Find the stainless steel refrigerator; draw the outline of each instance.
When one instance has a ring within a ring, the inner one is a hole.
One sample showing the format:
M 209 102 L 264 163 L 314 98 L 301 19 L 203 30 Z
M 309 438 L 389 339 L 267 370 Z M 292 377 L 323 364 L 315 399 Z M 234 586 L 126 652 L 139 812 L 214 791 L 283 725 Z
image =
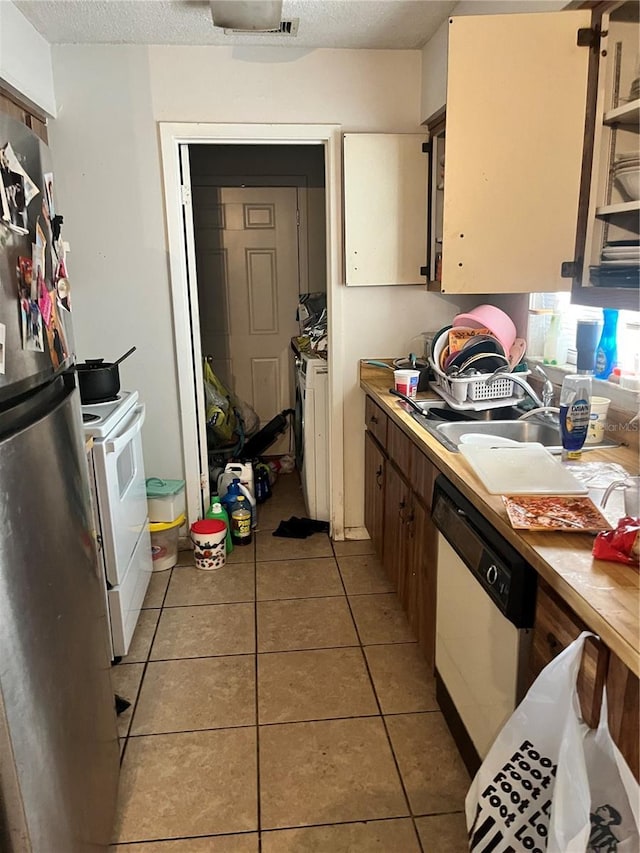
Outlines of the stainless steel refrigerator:
M 13 204 L 11 223 L 0 221 L 0 850 L 6 853 L 94 853 L 109 847 L 118 780 L 119 752 L 108 646 L 108 625 L 104 589 L 94 550 L 85 448 L 73 352 L 71 317 L 52 289 L 56 264 L 51 249 L 54 190 L 49 151 L 28 128 L 0 113 L 0 158 L 6 141 L 10 143 L 13 160 L 0 159 L 0 177 L 5 183 L 4 203 L 0 197 L 0 215 L 7 212 L 7 188 Z M 19 266 L 32 255 L 37 230 L 45 239 L 43 276 L 30 295 Z M 30 177 L 40 191 L 25 207 L 26 176 Z M 16 191 L 9 185 L 15 179 Z

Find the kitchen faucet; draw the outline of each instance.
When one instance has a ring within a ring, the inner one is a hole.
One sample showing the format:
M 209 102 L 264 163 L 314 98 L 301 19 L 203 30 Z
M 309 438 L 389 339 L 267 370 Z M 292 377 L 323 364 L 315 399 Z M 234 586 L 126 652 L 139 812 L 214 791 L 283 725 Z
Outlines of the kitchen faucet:
M 525 379 L 520 377 L 518 374 L 510 374 L 508 378 L 515 384 L 521 387 L 530 397 L 534 403 L 536 408 L 545 408 L 545 403 L 541 400 L 533 389 Z M 496 373 L 486 378 L 486 385 L 489 386 L 495 381 L 504 378 L 503 373 Z M 548 403 L 546 405 L 548 408 Z
M 544 408 L 552 407 L 553 397 L 554 391 L 553 386 L 546 373 L 540 365 L 536 365 L 534 369 L 544 380 L 542 392 L 542 404 Z
M 541 399 L 525 379 L 516 374 L 511 374 L 510 379 L 528 393 L 534 404 L 534 408 L 520 416 L 520 420 L 526 419 L 534 415 L 540 415 L 546 418 L 553 418 L 553 415 L 559 415 L 559 408 L 552 406 L 553 398 L 553 385 L 544 371 L 538 364 L 534 370 L 544 378 L 544 382 Z M 486 385 L 491 385 L 493 381 L 501 377 L 498 373 L 489 377 L 486 381 Z

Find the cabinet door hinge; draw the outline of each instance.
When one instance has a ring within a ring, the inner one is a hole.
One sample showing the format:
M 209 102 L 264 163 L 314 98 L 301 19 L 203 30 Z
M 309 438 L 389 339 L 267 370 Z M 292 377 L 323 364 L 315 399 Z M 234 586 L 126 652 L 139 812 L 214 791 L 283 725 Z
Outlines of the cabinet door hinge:
M 296 211 L 296 224 L 299 229 L 300 226 L 300 211 L 298 208 Z
M 432 142 L 428 141 L 430 142 L 424 142 L 422 145 L 422 152 L 427 154 L 431 154 L 432 152 Z
M 589 47 L 596 52 L 599 51 L 601 37 L 607 33 L 601 31 L 599 25 L 594 26 L 596 27 L 588 28 L 579 28 L 577 32 L 577 45 Z
M 187 185 L 181 185 L 181 201 L 183 206 L 191 204 L 191 187 Z
M 573 278 L 577 277 L 579 265 L 574 261 L 567 261 L 561 263 L 561 278 Z

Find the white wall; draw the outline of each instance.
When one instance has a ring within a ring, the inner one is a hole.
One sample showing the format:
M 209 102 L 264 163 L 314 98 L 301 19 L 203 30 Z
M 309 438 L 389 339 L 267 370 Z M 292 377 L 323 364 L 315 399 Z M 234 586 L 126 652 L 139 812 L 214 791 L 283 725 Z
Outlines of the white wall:
M 50 46 L 18 9 L 8 0 L 0 0 L 0 84 L 36 110 L 52 116 L 56 115 L 56 105 L 54 93 L 51 52 Z
M 448 38 L 448 19 L 442 23 L 422 50 L 422 86 L 420 112 L 421 122 L 425 121 L 446 103 Z M 451 17 L 458 16 L 521 13 L 548 12 L 556 11 L 567 5 L 567 0 L 460 0 L 451 12 Z
M 114 356 L 135 342 L 141 351 L 122 365 L 123 385 L 139 388 L 150 412 L 144 433 L 146 465 L 151 474 L 181 476 L 180 442 L 159 151 L 157 121 L 341 124 L 344 131 L 415 131 L 418 125 L 420 88 L 420 51 L 317 50 L 313 51 L 187 47 L 66 46 L 53 48 L 54 74 L 60 114 L 50 129 L 66 235 L 75 250 L 70 262 L 79 354 Z M 450 301 L 416 288 L 349 288 L 343 293 L 345 418 L 345 527 L 358 529 L 363 523 L 363 398 L 358 386 L 357 362 L 362 357 L 405 355 L 412 337 L 421 330 L 439 327 L 456 312 Z
M 54 69 L 59 110 L 57 119 L 48 125 L 56 176 L 56 206 L 64 216 L 64 234 L 71 246 L 69 264 L 75 337 L 79 359 L 101 357 L 112 360 L 135 344 L 139 350 L 119 367 L 123 388 L 138 389 L 148 409 L 143 435 L 147 475 L 182 477 L 181 449 L 166 242 L 157 135 L 153 114 L 146 48 L 62 47 L 54 48 Z

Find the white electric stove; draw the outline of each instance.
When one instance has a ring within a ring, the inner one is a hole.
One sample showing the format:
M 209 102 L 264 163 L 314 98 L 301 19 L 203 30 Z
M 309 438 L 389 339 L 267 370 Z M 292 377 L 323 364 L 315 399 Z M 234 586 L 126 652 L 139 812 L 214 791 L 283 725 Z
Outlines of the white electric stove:
M 151 546 L 148 525 L 145 478 L 141 433 L 146 407 L 138 402 L 138 393 L 123 391 L 114 400 L 82 406 L 85 433 L 93 438 L 92 458 L 99 556 L 104 569 L 111 630 L 112 656 L 118 658 L 127 654 L 152 572 Z
M 83 425 L 86 435 L 99 438 L 105 437 L 115 427 L 137 402 L 139 396 L 137 391 L 122 391 L 114 398 L 100 403 L 82 404 Z

